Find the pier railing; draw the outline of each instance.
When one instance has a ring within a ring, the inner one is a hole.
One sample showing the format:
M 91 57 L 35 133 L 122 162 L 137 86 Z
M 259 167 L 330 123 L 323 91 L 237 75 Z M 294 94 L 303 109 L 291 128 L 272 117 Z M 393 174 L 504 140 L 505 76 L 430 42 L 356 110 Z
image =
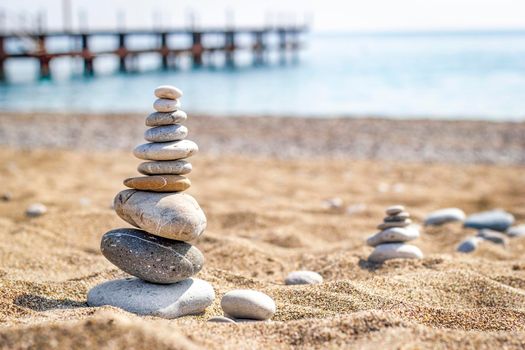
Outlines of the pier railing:
M 301 49 L 300 34 L 308 30 L 307 26 L 281 26 L 277 27 L 249 28 L 224 28 L 141 30 L 94 30 L 83 32 L 57 31 L 37 32 L 33 33 L 23 32 L 0 33 L 0 80 L 6 80 L 5 61 L 15 59 L 36 59 L 39 63 L 40 78 L 50 78 L 52 74 L 49 63 L 55 58 L 62 57 L 70 57 L 83 59 L 84 65 L 84 75 L 95 75 L 94 61 L 98 56 L 113 55 L 119 58 L 119 69 L 122 73 L 130 70 L 130 58 L 134 58 L 142 54 L 155 53 L 160 56 L 162 69 L 168 69 L 174 67 L 177 57 L 181 55 L 188 55 L 195 66 L 205 65 L 204 57 L 206 54 L 220 52 L 224 54 L 225 64 L 231 66 L 235 65 L 235 52 L 241 50 L 247 50 L 252 52 L 254 64 L 264 64 L 267 51 L 274 50 L 281 54 L 281 60 L 285 59 L 288 53 L 296 54 Z M 80 48 L 54 52 L 47 49 L 48 39 L 62 37 L 80 41 Z M 146 35 L 159 38 L 159 45 L 151 48 L 131 49 L 128 45 L 129 37 Z M 114 49 L 97 51 L 91 48 L 91 40 L 95 37 L 114 37 L 118 40 Z M 190 45 L 183 47 L 169 47 L 169 36 L 185 36 L 190 39 Z M 221 36 L 225 39 L 221 44 L 213 46 L 204 44 L 204 36 Z M 13 41 L 21 46 L 25 45 L 30 47 L 24 50 L 12 51 L 7 49 L 9 41 Z M 250 44 L 239 44 L 236 39 L 242 35 L 247 35 L 252 38 Z M 276 45 L 268 45 L 268 36 L 275 36 Z

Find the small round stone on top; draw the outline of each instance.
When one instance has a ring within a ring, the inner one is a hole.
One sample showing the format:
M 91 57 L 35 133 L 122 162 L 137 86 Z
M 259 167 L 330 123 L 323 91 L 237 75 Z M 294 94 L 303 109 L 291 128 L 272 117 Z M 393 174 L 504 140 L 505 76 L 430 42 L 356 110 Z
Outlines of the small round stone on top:
M 405 207 L 401 205 L 393 205 L 395 206 L 391 206 L 386 209 L 386 214 L 390 216 L 391 215 L 395 215 L 404 211 L 405 211 Z
M 169 85 L 161 85 L 155 89 L 154 93 L 156 97 L 164 99 L 174 99 L 172 100 L 178 99 L 183 96 L 183 92 L 179 89 L 173 86 Z

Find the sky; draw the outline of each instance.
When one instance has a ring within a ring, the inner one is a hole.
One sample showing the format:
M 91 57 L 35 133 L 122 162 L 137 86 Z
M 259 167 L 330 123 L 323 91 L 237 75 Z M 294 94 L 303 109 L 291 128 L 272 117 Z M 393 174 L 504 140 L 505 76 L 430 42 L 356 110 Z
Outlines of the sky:
M 260 1 L 238 0 L 43 0 L 0 0 L 0 10 L 4 17 L 0 21 L 0 28 L 12 28 L 19 25 L 28 28 L 36 25 L 38 13 L 44 13 L 46 28 L 61 29 L 64 25 L 62 8 L 64 2 L 71 2 L 72 26 L 74 30 L 80 27 L 97 28 L 115 28 L 119 26 L 147 28 L 155 27 L 183 26 L 189 25 L 192 12 L 196 25 L 207 26 L 222 26 L 229 22 L 239 26 L 254 25 L 294 23 L 308 22 L 314 31 L 321 32 L 331 31 L 335 32 L 388 31 L 525 29 L 525 0 L 333 0 L 270 0 Z

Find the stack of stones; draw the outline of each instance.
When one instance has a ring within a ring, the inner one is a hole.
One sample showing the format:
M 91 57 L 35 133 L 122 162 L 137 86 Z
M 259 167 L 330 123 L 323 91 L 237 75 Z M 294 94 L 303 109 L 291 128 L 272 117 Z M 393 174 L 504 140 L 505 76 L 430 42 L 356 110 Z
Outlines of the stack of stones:
M 200 271 L 204 262 L 203 254 L 188 242 L 200 236 L 206 228 L 206 217 L 195 199 L 182 191 L 190 188 L 190 180 L 184 176 L 192 170 L 192 166 L 186 159 L 198 151 L 197 144 L 185 139 L 189 130 L 181 124 L 187 117 L 185 113 L 179 109 L 182 92 L 173 86 L 161 86 L 154 91 L 158 98 L 154 104 L 155 112 L 146 117 L 146 125 L 152 127 L 145 132 L 145 139 L 150 142 L 137 146 L 134 151 L 135 156 L 146 161 L 138 165 L 138 171 L 145 175 L 126 179 L 123 184 L 130 188 L 117 194 L 114 201 L 115 211 L 121 218 L 137 228 L 122 228 L 109 231 L 102 237 L 101 250 L 104 256 L 120 269 L 136 277 L 109 281 L 94 287 L 88 294 L 88 304 L 92 306 L 110 305 L 138 314 L 172 318 L 203 312 L 215 299 L 214 289 L 209 283 L 192 277 Z
M 381 263 L 389 259 L 404 258 L 402 259 L 413 258 L 420 259 L 424 255 L 418 247 L 404 243 L 419 238 L 419 231 L 416 227 L 410 226 L 412 222 L 410 218 L 410 214 L 406 212 L 404 206 L 398 205 L 387 208 L 386 213 L 387 215 L 382 223 L 376 228 L 382 230 L 367 239 L 367 244 L 375 248 L 367 260 L 377 263 Z

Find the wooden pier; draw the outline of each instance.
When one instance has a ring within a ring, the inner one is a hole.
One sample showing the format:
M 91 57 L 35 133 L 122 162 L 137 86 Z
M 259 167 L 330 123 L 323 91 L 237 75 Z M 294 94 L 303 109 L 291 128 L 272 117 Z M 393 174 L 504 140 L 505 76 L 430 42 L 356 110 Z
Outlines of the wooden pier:
M 187 55 L 194 66 L 201 66 L 206 64 L 205 56 L 223 52 L 225 65 L 230 66 L 235 66 L 235 53 L 242 50 L 252 52 L 254 65 L 265 64 L 268 51 L 278 51 L 281 62 L 291 55 L 295 56 L 302 46 L 300 40 L 300 35 L 309 29 L 305 26 L 280 26 L 278 27 L 221 29 L 210 28 L 206 29 L 138 30 L 95 30 L 83 32 L 55 31 L 28 33 L 0 33 L 0 80 L 6 80 L 5 64 L 7 60 L 22 59 L 33 59 L 38 61 L 40 77 L 46 79 L 52 76 L 50 63 L 54 58 L 65 57 L 80 58 L 83 62 L 83 70 L 85 75 L 90 76 L 95 74 L 94 61 L 101 56 L 112 55 L 119 58 L 119 71 L 124 72 L 130 71 L 130 63 L 140 55 L 155 53 L 160 56 L 162 69 L 170 69 L 175 67 L 177 57 Z M 131 50 L 128 45 L 129 39 L 135 36 L 148 36 L 158 38 L 158 47 Z M 59 52 L 49 51 L 47 43 L 52 38 L 67 38 L 72 42 L 79 42 L 78 48 Z M 115 37 L 117 45 L 114 49 L 99 51 L 92 49 L 91 40 L 97 37 Z M 186 36 L 190 43 L 187 47 L 169 47 L 169 41 L 170 37 L 180 38 Z M 212 46 L 205 46 L 204 41 L 206 36 L 223 37 L 223 41 L 220 45 Z M 238 37 L 248 35 L 251 39 L 251 43 L 242 45 L 236 41 Z M 33 48 L 14 51 L 7 48 L 17 45 L 21 47 L 29 42 Z M 275 36 L 274 45 L 267 44 L 270 36 Z

